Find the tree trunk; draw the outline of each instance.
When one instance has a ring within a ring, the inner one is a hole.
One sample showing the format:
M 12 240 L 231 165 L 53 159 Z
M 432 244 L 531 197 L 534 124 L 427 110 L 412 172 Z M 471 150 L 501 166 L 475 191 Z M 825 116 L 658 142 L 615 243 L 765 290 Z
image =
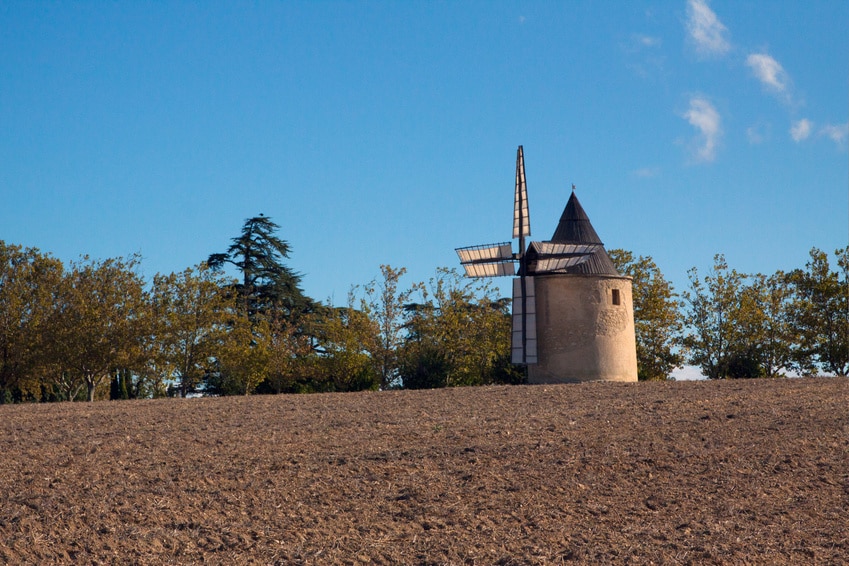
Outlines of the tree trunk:
M 85 376 L 85 383 L 87 388 L 88 394 L 88 398 L 89 402 L 94 402 L 95 398 L 95 392 L 98 381 L 96 379 L 93 375 L 90 374 Z

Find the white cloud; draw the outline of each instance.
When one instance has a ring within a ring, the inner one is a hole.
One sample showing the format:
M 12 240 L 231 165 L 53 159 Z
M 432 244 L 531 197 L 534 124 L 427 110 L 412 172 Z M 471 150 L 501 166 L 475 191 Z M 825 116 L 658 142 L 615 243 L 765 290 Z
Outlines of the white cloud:
M 835 125 L 831 124 L 827 124 L 820 129 L 820 135 L 823 135 L 831 139 L 835 143 L 841 147 L 849 137 L 849 123 Z
M 643 167 L 632 172 L 632 175 L 639 178 L 652 178 L 658 176 L 660 172 L 660 169 L 656 167 Z
M 728 30 L 717 17 L 707 4 L 706 0 L 688 0 L 688 12 L 687 29 L 698 53 L 702 55 L 713 56 L 723 55 L 730 50 L 731 45 L 727 38 Z
M 660 46 L 662 42 L 661 38 L 655 37 L 639 34 L 634 34 L 633 39 L 636 44 L 641 47 L 653 47 Z
M 720 115 L 710 102 L 704 98 L 696 96 L 690 99 L 690 108 L 683 116 L 688 122 L 699 130 L 701 135 L 700 142 L 694 153 L 695 161 L 710 162 L 715 159 L 716 150 L 722 133 Z
M 778 95 L 787 95 L 790 84 L 789 76 L 778 61 L 769 55 L 764 53 L 754 53 L 747 57 L 746 63 L 752 70 L 754 74 L 766 89 Z
M 790 132 L 792 139 L 797 142 L 803 141 L 809 137 L 813 128 L 813 123 L 807 119 L 802 119 L 793 123 L 791 127 Z
M 763 143 L 770 137 L 770 128 L 769 124 L 760 123 L 749 127 L 746 130 L 747 138 L 750 144 L 755 145 Z

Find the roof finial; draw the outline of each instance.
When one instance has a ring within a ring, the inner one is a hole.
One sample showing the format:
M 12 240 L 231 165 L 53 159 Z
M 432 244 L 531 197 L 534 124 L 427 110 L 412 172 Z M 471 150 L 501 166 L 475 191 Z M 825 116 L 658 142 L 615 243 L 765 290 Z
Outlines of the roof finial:
M 572 190 L 573 195 L 576 189 L 576 187 L 574 183 L 573 183 L 571 187 L 572 189 Z

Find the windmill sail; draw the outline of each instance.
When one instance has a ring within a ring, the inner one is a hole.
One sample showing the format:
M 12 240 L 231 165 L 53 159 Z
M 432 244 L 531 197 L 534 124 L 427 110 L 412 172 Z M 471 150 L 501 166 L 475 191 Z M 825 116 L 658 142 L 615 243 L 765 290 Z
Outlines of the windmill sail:
M 509 242 L 490 244 L 460 248 L 456 250 L 462 264 L 471 263 L 489 262 L 493 261 L 508 260 L 512 261 L 513 257 L 512 248 Z
M 534 277 L 522 277 L 513 279 L 512 326 L 512 364 L 537 364 L 537 348 L 536 317 Z
M 464 247 L 455 250 L 459 257 L 461 264 L 464 268 L 467 276 L 472 277 L 482 277 L 511 276 L 515 274 L 514 258 L 511 243 L 501 243 Z
M 519 146 L 517 151 L 516 180 L 514 200 L 514 215 L 513 232 L 512 237 L 515 239 L 531 235 L 529 217 L 529 212 L 525 174 L 525 168 L 523 154 L 523 147 Z M 520 253 L 524 253 L 524 249 L 520 249 Z
M 519 276 L 513 280 L 512 320 L 512 340 L 511 355 L 513 363 L 522 364 L 537 364 L 536 309 L 535 305 L 534 278 L 530 276 L 527 263 L 525 237 L 531 236 L 523 151 L 523 147 L 519 146 L 517 152 L 514 203 L 513 239 L 519 239 L 519 252 L 514 254 L 510 242 L 465 247 L 455 249 L 468 277 L 515 276 L 517 263 Z M 569 257 L 581 255 L 575 250 L 558 250 L 552 259 L 566 259 L 561 253 L 567 253 Z

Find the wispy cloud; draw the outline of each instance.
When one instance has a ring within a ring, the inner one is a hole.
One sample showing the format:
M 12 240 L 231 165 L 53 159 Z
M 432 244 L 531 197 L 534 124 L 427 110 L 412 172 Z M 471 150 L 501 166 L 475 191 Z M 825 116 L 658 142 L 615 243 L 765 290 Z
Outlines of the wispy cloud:
M 749 127 L 746 130 L 747 138 L 750 144 L 754 145 L 761 144 L 770 138 L 770 128 L 769 124 L 760 123 Z
M 632 176 L 640 178 L 650 178 L 657 177 L 660 173 L 660 169 L 657 167 L 644 167 L 632 171 Z
M 655 47 L 660 46 L 662 42 L 661 38 L 657 37 L 650 36 L 642 34 L 633 34 L 632 39 L 635 45 L 639 47 Z
M 720 115 L 711 103 L 702 96 L 691 97 L 689 110 L 682 116 L 687 119 L 690 124 L 699 130 L 700 134 L 698 146 L 694 151 L 694 159 L 699 162 L 712 162 L 715 158 L 716 152 L 722 132 Z
M 727 37 L 730 33 L 710 8 L 705 0 L 688 0 L 688 11 L 687 27 L 689 36 L 699 54 L 705 56 L 720 56 L 725 54 L 731 49 L 731 45 Z
M 665 56 L 662 49 L 662 38 L 638 33 L 633 33 L 630 37 L 627 43 L 622 44 L 622 48 L 628 59 L 628 67 L 638 76 L 642 78 L 648 78 L 664 74 Z
M 842 124 L 826 124 L 820 127 L 816 132 L 818 137 L 825 137 L 831 140 L 839 147 L 843 147 L 849 137 L 849 122 Z M 815 133 L 815 124 L 810 120 L 805 118 L 797 121 L 793 122 L 789 131 L 792 139 L 798 143 L 807 140 Z
M 849 123 L 845 123 L 843 124 L 827 124 L 820 129 L 820 135 L 823 135 L 831 139 L 836 145 L 841 146 L 846 142 L 849 137 Z
M 780 63 L 768 54 L 764 53 L 752 53 L 747 58 L 746 63 L 750 68 L 755 76 L 768 91 L 784 99 L 789 102 L 789 96 L 790 80 L 789 76 Z
M 798 143 L 806 139 L 810 136 L 813 129 L 813 123 L 807 119 L 802 119 L 793 123 L 790 130 L 790 134 L 793 140 Z

